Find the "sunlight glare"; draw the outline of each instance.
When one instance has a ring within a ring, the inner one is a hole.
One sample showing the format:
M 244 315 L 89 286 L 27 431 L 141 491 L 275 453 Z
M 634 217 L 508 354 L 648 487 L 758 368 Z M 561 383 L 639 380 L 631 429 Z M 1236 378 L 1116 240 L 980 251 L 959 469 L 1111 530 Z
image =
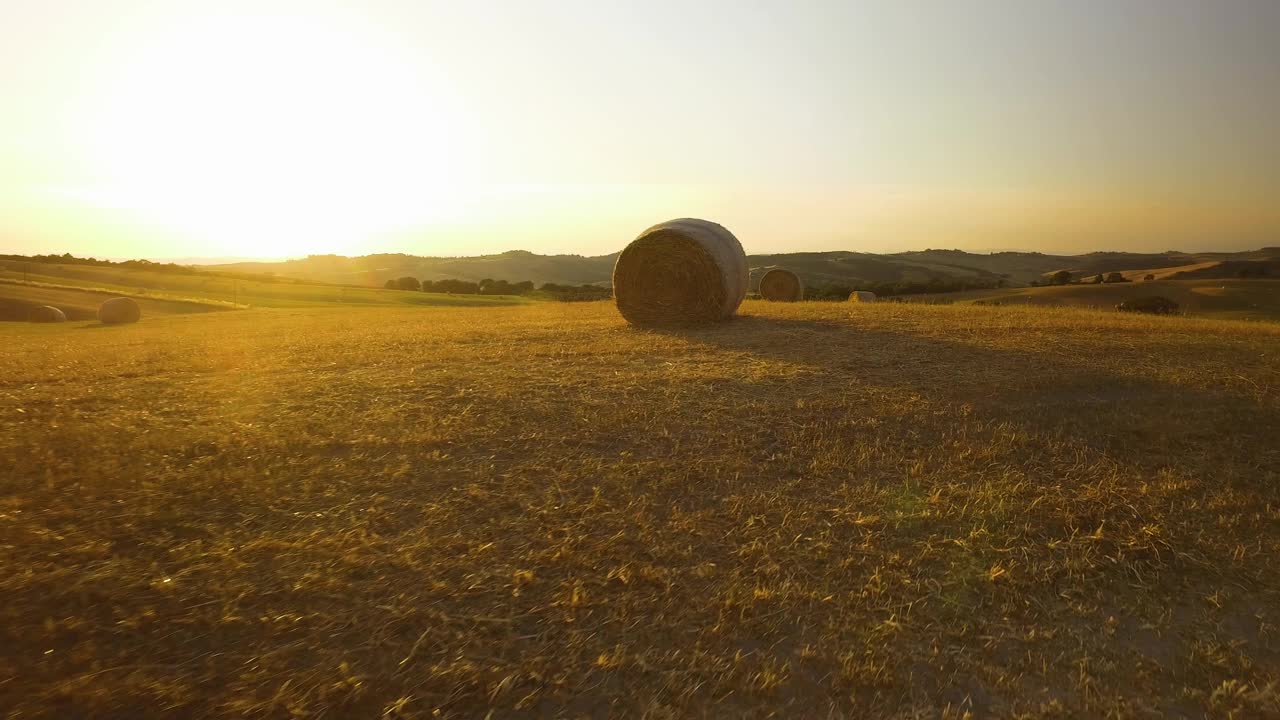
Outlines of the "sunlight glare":
M 351 244 L 400 226 L 444 220 L 459 202 L 461 150 L 466 140 L 446 83 L 435 77 L 427 62 L 368 27 L 342 19 L 224 16 L 185 19 L 162 33 L 149 33 L 150 43 L 122 53 L 106 67 L 84 129 L 100 201 L 135 211 L 150 221 L 222 247 L 224 252 L 278 256 L 327 251 L 358 252 Z

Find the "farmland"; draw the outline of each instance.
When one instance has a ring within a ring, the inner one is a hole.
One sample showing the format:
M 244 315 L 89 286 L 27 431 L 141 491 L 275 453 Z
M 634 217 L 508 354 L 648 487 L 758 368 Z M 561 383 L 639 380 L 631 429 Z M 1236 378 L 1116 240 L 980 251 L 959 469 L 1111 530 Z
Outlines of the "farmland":
M 746 302 L 739 319 L 704 329 L 656 332 L 628 328 L 610 303 L 539 303 L 490 307 L 312 306 L 150 315 L 134 326 L 0 324 L 4 351 L 0 393 L 0 705 L 14 717 L 606 717 L 1263 717 L 1280 712 L 1280 398 L 1280 325 L 1214 319 L 1142 317 L 1067 307 Z
M 1146 296 L 1157 295 L 1166 297 L 1178 303 L 1182 312 L 1192 316 L 1242 320 L 1280 320 L 1280 281 L 1260 279 L 1204 279 L 1200 280 L 1164 280 L 1107 284 L 1077 284 L 1043 287 L 1010 288 L 951 293 L 905 296 L 904 301 L 920 303 L 1055 306 L 1101 309 L 1110 309 L 1120 302 Z

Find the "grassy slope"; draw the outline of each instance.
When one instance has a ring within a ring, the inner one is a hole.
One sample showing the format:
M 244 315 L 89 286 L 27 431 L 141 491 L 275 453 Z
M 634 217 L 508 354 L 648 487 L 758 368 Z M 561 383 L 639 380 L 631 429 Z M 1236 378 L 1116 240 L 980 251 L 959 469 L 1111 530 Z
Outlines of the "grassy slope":
M 0 280 L 20 281 L 25 277 L 33 282 L 101 289 L 137 297 L 145 297 L 149 293 L 167 297 L 173 295 L 260 307 L 299 307 L 357 305 L 420 305 L 487 306 L 529 303 L 526 298 L 510 296 L 466 296 L 386 290 L 379 288 L 356 288 L 303 283 L 238 280 L 209 273 L 181 274 L 96 266 L 29 264 L 25 276 L 17 263 L 6 263 L 7 267 L 0 270 Z
M 1125 300 L 1150 295 L 1161 295 L 1178 302 L 1185 313 L 1195 316 L 1248 320 L 1280 320 L 1280 280 L 1208 279 L 1206 280 L 1134 282 L 1101 285 L 1087 284 L 1029 288 L 1012 288 L 902 297 L 904 301 L 915 303 L 1003 304 L 1060 305 L 1108 309 Z
M 583 716 L 754 717 L 1015 717 L 1275 717 L 1280 663 L 1280 326 L 1049 308 L 746 303 L 746 317 L 710 329 L 656 334 L 627 328 L 607 302 L 484 309 L 314 309 L 171 316 L 95 331 L 15 324 L 0 328 L 6 350 L 0 394 L 0 528 L 0 705 L 26 717 L 375 717 Z
M 91 320 L 96 318 L 98 306 L 105 300 L 121 293 L 59 286 L 47 286 L 8 282 L 0 278 L 0 320 L 26 321 L 32 306 L 49 305 L 62 309 L 70 320 Z M 228 304 L 182 300 L 173 298 L 136 296 L 145 316 L 169 314 L 202 313 L 233 308 Z

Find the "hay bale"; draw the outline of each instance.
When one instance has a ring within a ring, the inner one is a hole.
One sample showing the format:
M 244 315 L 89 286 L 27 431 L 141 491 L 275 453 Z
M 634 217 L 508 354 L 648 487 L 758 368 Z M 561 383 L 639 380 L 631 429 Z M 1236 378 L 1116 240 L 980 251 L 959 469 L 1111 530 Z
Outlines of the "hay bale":
M 47 306 L 38 306 L 31 309 L 29 315 L 29 321 L 35 323 L 48 323 L 63 322 L 67 320 L 66 316 L 62 310 L 56 307 Z
M 873 303 L 879 301 L 875 293 L 868 291 L 854 291 L 849 297 L 849 302 L 864 303 Z
M 619 254 L 613 273 L 613 289 L 618 310 L 628 322 L 640 326 L 683 325 L 723 320 L 733 316 L 745 296 L 749 282 L 749 272 L 745 254 L 739 241 L 725 228 L 709 221 L 685 218 L 668 221 L 646 229 Z
M 783 268 L 772 268 L 762 276 L 759 287 L 760 294 L 763 299 L 771 301 L 793 302 L 803 300 L 804 290 L 803 284 L 798 275 L 791 271 Z
M 139 305 L 132 298 L 118 297 L 107 300 L 101 304 L 98 310 L 98 320 L 104 324 L 120 324 L 137 322 L 140 318 L 141 312 Z

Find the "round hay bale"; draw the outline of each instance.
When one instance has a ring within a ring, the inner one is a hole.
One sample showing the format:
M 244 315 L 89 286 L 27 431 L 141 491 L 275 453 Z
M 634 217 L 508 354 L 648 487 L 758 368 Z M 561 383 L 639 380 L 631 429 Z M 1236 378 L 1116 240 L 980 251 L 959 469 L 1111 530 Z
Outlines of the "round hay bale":
M 773 268 L 764 273 L 760 282 L 760 294 L 763 299 L 771 301 L 793 302 L 802 300 L 804 295 L 804 288 L 801 279 L 792 271 L 782 268 Z
M 733 315 L 745 297 L 749 281 L 749 271 L 744 251 L 735 236 L 722 226 L 705 220 L 684 218 L 669 221 L 648 228 L 624 249 L 616 262 L 612 277 L 615 300 L 619 311 L 629 323 L 640 326 L 684 325 L 725 320 Z
M 868 291 L 854 291 L 849 297 L 849 302 L 866 303 L 872 303 L 877 302 L 878 299 L 875 293 Z
M 29 321 L 35 323 L 48 323 L 63 322 L 67 319 L 65 313 L 59 308 L 51 306 L 38 306 L 31 309 L 29 315 Z
M 104 324 L 120 324 L 137 322 L 141 316 L 141 311 L 137 302 L 130 298 L 124 297 L 110 298 L 102 303 L 98 310 L 98 320 Z

